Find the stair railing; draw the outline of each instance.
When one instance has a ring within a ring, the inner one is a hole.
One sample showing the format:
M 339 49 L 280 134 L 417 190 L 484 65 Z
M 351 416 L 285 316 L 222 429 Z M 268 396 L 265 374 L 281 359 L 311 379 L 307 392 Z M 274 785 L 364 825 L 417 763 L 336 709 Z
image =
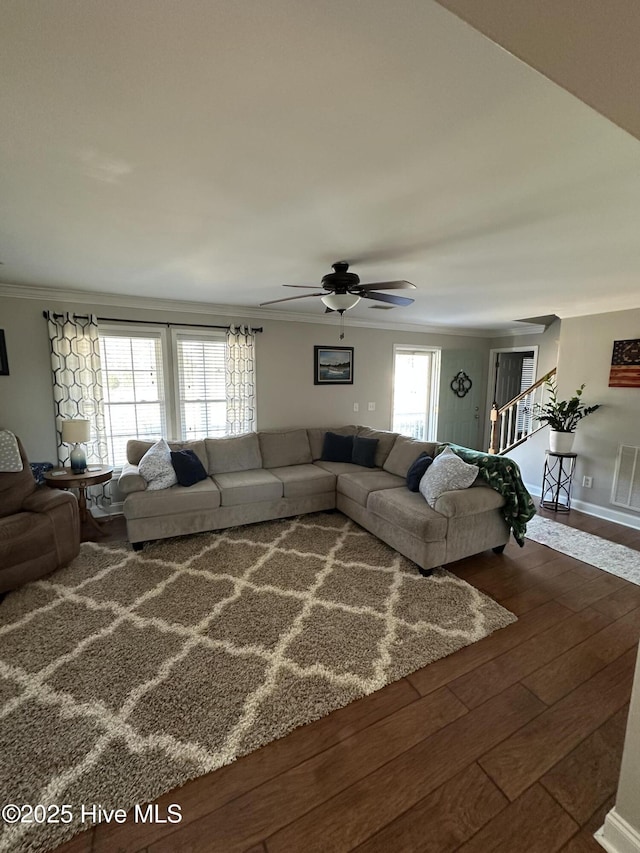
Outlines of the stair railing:
M 549 391 L 546 381 L 556 374 L 556 368 L 554 368 L 503 406 L 499 408 L 493 403 L 490 415 L 491 424 L 489 454 L 504 454 L 519 445 L 545 426 L 534 420 L 535 411 L 538 405 L 544 405 L 548 397 Z

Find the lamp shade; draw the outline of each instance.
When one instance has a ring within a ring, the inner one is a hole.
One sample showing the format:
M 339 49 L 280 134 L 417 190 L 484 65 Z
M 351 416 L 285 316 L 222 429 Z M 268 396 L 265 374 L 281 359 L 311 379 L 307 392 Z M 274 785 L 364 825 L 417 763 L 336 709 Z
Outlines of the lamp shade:
M 329 308 L 336 311 L 342 311 L 351 309 L 357 305 L 361 297 L 355 294 L 346 293 L 342 294 L 335 293 L 331 293 L 321 297 L 321 301 Z
M 65 443 L 77 443 L 88 442 L 90 435 L 90 421 L 87 419 L 71 419 L 62 421 L 62 441 Z

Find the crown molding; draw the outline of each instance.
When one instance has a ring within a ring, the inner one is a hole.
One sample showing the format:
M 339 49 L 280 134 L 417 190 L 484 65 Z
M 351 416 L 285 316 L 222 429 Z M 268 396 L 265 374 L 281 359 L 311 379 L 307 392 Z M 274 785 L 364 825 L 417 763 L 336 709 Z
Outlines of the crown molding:
M 312 314 L 209 303 L 135 296 L 124 294 L 112 294 L 74 289 L 63 289 L 34 285 L 19 285 L 0 283 L 0 295 L 13 298 L 60 302 L 73 302 L 119 308 L 129 308 L 197 314 L 211 314 L 222 317 L 291 322 L 335 325 L 336 319 L 325 314 L 317 315 Z M 517 335 L 538 334 L 544 331 L 544 326 L 535 326 L 524 329 L 478 329 L 422 324 L 394 323 L 365 320 L 347 315 L 346 327 L 368 328 L 391 331 L 402 331 L 454 336 L 483 338 L 512 337 Z

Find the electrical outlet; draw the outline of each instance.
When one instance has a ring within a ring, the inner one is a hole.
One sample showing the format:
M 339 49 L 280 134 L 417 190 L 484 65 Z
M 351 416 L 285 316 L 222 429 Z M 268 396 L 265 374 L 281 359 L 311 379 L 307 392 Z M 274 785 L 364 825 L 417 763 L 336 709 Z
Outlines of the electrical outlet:
M 371 411 L 375 411 L 376 407 L 376 406 L 375 402 L 368 402 L 368 411 L 373 412 Z
M 593 480 L 594 479 L 590 476 L 583 476 L 582 485 L 586 488 L 592 488 Z
M 355 412 L 359 412 L 359 404 L 358 402 L 354 402 L 353 407 L 353 411 Z

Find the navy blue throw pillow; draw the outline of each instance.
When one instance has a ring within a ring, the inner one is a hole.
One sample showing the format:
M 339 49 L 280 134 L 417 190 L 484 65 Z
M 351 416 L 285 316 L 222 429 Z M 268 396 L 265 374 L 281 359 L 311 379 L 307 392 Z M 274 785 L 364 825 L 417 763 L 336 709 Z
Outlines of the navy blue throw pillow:
M 406 479 L 408 491 L 419 492 L 419 483 L 427 469 L 432 464 L 433 460 L 426 452 L 422 452 L 412 464 L 408 470 Z
M 171 460 L 179 485 L 186 486 L 191 486 L 200 481 L 205 480 L 208 476 L 202 464 L 194 450 L 187 449 L 176 451 L 171 451 Z
M 378 443 L 378 439 L 361 437 L 355 436 L 353 441 L 352 462 L 361 466 L 371 468 L 375 468 L 375 455 Z
M 341 435 L 331 432 L 325 433 L 321 461 L 342 462 L 351 462 L 353 450 L 353 435 Z

